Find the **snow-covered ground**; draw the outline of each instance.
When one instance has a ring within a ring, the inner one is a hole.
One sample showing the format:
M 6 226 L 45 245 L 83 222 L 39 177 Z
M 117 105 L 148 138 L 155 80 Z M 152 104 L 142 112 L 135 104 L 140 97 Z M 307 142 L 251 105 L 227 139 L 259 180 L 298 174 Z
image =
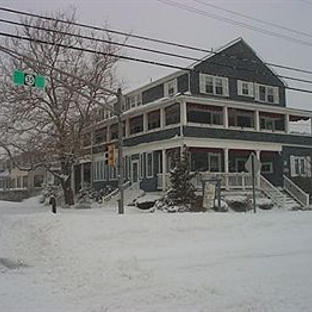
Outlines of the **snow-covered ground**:
M 247 312 L 255 311 L 282 312 L 312 311 L 312 212 L 271 210 L 257 213 L 186 213 L 174 214 L 142 212 L 133 207 L 126 207 L 124 215 L 117 215 L 115 206 L 88 210 L 61 210 L 54 216 L 47 207 L 41 206 L 32 199 L 21 203 L 0 202 L 0 312 L 56 312 L 162 311 L 214 311 Z

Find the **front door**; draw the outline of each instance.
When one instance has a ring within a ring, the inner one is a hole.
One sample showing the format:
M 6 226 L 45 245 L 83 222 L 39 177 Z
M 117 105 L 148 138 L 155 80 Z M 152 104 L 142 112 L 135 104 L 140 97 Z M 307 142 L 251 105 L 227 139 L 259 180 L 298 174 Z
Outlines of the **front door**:
M 139 178 L 139 163 L 136 159 L 135 161 L 132 161 L 131 166 L 131 183 L 135 183 L 138 182 Z

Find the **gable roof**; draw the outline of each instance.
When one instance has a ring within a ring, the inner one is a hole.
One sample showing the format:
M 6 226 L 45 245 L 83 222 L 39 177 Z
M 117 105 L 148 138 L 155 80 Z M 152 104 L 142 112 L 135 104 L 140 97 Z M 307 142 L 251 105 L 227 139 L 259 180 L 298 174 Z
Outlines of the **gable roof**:
M 193 69 L 201 71 L 201 69 L 209 74 L 223 76 L 238 78 L 239 75 L 241 79 L 245 79 L 249 81 L 255 81 L 281 86 L 283 87 L 287 85 L 285 81 L 278 77 L 278 75 L 272 68 L 265 64 L 261 57 L 249 46 L 243 38 L 240 37 L 233 40 L 199 60 L 182 70 L 173 71 L 171 74 L 164 76 L 149 83 L 145 84 L 140 87 L 129 90 L 126 95 L 134 94 L 139 91 L 143 91 L 184 74 L 188 71 Z M 204 66 L 208 64 L 212 66 Z
M 236 78 L 238 77 L 250 81 L 254 81 L 281 86 L 286 86 L 286 82 L 279 78 L 276 72 L 267 65 L 265 63 L 251 47 L 247 44 L 243 38 L 237 38 L 221 48 L 213 52 L 196 63 L 192 64 L 190 68 L 212 74 Z

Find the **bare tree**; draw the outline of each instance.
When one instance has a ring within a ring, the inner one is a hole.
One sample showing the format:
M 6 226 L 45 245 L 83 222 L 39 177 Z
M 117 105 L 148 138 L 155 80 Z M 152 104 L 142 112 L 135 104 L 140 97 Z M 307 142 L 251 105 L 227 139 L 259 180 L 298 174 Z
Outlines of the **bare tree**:
M 75 37 L 69 34 L 85 35 L 81 29 L 72 24 L 75 20 L 75 12 L 68 13 L 57 13 L 50 15 L 56 20 L 51 20 L 35 18 L 23 20 L 24 27 L 16 30 L 19 36 L 28 37 L 30 41 L 15 39 L 7 40 L 5 44 L 9 49 L 25 55 L 23 59 L 9 57 L 1 54 L 1 82 L 0 91 L 1 95 L 0 120 L 0 146 L 2 146 L 18 168 L 26 170 L 33 170 L 39 166 L 43 166 L 61 181 L 66 203 L 71 206 L 74 202 L 71 186 L 71 174 L 73 166 L 81 154 L 82 146 L 83 132 L 96 117 L 94 113 L 97 105 L 92 99 L 105 103 L 110 96 L 100 88 L 116 89 L 116 65 L 118 58 L 110 55 L 118 55 L 121 51 L 112 43 L 113 38 L 107 33 L 102 32 L 99 36 L 106 41 L 90 40 L 79 37 Z M 44 90 L 23 86 L 14 86 L 11 80 L 12 73 L 16 69 L 45 76 L 47 82 Z M 77 80 L 59 71 L 57 69 L 85 80 Z M 89 96 L 88 100 L 74 91 L 78 90 Z M 101 53 L 87 53 L 85 49 L 95 50 Z M 59 19 L 68 20 L 67 24 L 61 23 Z M 72 47 L 82 48 L 74 51 Z M 87 35 L 95 37 L 94 33 Z M 58 171 L 55 164 L 59 165 Z M 34 28 L 26 25 L 36 26 Z

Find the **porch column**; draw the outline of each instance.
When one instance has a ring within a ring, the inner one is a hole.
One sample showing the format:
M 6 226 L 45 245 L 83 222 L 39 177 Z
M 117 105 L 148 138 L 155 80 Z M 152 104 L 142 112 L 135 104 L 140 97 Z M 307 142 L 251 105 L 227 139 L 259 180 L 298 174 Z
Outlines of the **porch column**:
M 230 149 L 226 148 L 224 150 L 223 148 L 224 154 L 224 164 L 225 180 L 225 185 L 227 191 L 229 188 L 228 174 L 229 172 L 229 150 Z
M 187 111 L 186 107 L 186 103 L 185 101 L 181 101 L 180 104 L 180 109 L 181 123 L 182 125 L 186 125 L 187 123 L 187 116 L 186 111 Z
M 228 107 L 226 106 L 224 107 L 223 108 L 223 124 L 225 128 L 228 128 L 229 127 L 228 116 Z
M 148 122 L 147 113 L 144 113 L 143 116 L 143 131 L 144 133 L 148 131 Z
M 290 133 L 290 129 L 289 124 L 290 122 L 289 121 L 290 117 L 289 114 L 286 114 L 285 117 L 285 131 L 286 133 Z
M 162 190 L 165 191 L 166 189 L 166 151 L 164 148 L 162 151 Z
M 162 130 L 165 126 L 165 110 L 166 109 L 162 108 L 160 110 L 160 127 Z
M 260 131 L 260 123 L 259 110 L 256 110 L 255 113 L 255 129 L 256 131 Z

